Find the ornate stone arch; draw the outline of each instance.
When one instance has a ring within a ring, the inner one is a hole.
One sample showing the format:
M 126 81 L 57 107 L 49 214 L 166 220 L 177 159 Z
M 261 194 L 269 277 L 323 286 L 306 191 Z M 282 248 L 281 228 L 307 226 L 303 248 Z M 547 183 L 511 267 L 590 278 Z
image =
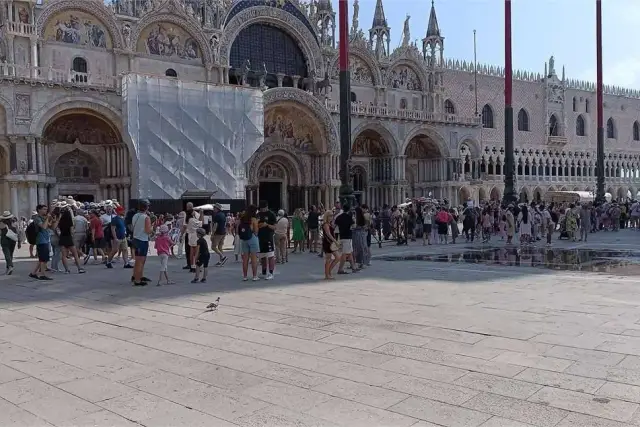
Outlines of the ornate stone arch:
M 419 80 L 421 88 L 420 91 L 425 91 L 428 86 L 428 78 L 426 73 L 423 67 L 412 58 L 400 57 L 391 63 L 387 70 L 384 82 L 383 82 L 386 87 L 391 88 L 393 83 L 393 72 L 397 67 L 405 66 L 412 70 L 416 75 Z
M 142 31 L 146 28 L 156 23 L 171 23 L 179 26 L 193 38 L 198 44 L 203 56 L 203 60 L 205 64 L 212 64 L 212 56 L 209 44 L 205 38 L 197 21 L 194 19 L 183 15 L 177 10 L 173 13 L 163 10 L 145 15 L 137 24 L 134 28 L 131 35 L 131 44 L 133 49 L 136 49 Z M 175 9 L 173 2 L 170 2 L 166 5 L 171 9 Z
M 321 126 L 328 140 L 328 147 L 331 152 L 335 153 L 339 153 L 339 143 L 338 132 L 332 119 L 327 109 L 321 104 L 319 100 L 312 95 L 304 91 L 299 90 L 295 88 L 283 87 L 279 87 L 270 89 L 264 92 L 263 100 L 265 109 L 271 104 L 281 101 L 291 101 L 300 103 L 312 111 L 316 118 L 321 121 Z
M 90 183 L 97 183 L 103 175 L 103 170 L 104 166 L 99 163 L 93 154 L 88 151 L 85 147 L 73 145 L 61 152 L 53 159 L 46 159 L 51 162 L 52 170 L 55 175 L 58 171 L 57 168 L 59 163 L 61 159 L 71 156 L 76 151 L 84 158 L 89 161 L 87 166 L 98 169 L 98 173 L 93 176 L 94 181 Z M 61 178 L 56 175 L 57 180 Z
M 383 85 L 382 73 L 380 71 L 380 67 L 376 59 L 370 51 L 352 43 L 351 43 L 349 48 L 350 50 L 350 55 L 358 58 L 367 66 L 372 76 L 372 84 L 375 86 L 379 86 Z M 334 78 L 333 73 L 337 70 L 339 70 L 339 55 L 337 54 L 330 60 L 331 67 L 329 70 L 329 78 Z
M 412 139 L 417 136 L 422 134 L 427 136 L 435 143 L 439 150 L 442 157 L 447 158 L 451 157 L 449 149 L 445 141 L 443 136 L 438 133 L 434 128 L 427 125 L 417 125 L 409 131 L 402 144 L 400 148 L 399 153 L 404 153 Z
M 80 110 L 91 111 L 100 115 L 110 122 L 117 130 L 127 148 L 132 164 L 130 172 L 131 186 L 131 198 L 138 198 L 138 185 L 139 157 L 137 148 L 126 131 L 120 111 L 108 103 L 99 99 L 82 96 L 55 99 L 42 107 L 33 115 L 30 128 L 29 133 L 41 137 L 46 125 L 55 117 L 65 111 Z
M 37 17 L 36 26 L 37 34 L 43 36 L 48 21 L 55 15 L 64 10 L 80 10 L 93 16 L 103 23 L 111 36 L 114 49 L 122 49 L 124 45 L 122 39 L 118 24 L 112 11 L 101 2 L 82 0 L 59 0 L 61 1 L 47 3 L 41 14 Z
M 368 130 L 374 131 L 380 135 L 386 142 L 388 146 L 391 155 L 396 156 L 398 152 L 398 142 L 391 131 L 380 121 L 369 120 L 363 122 L 354 129 L 351 134 L 351 142 L 352 147 L 357 137 L 364 132 Z
M 459 139 L 457 150 L 458 154 L 463 145 L 466 145 L 470 150 L 470 157 L 474 159 L 478 159 L 482 157 L 483 153 L 482 154 L 481 146 L 478 140 L 472 135 L 468 134 Z
M 220 43 L 220 64 L 229 66 L 230 62 L 230 58 L 231 46 L 242 29 L 246 28 L 253 24 L 271 24 L 286 32 L 294 38 L 298 43 L 306 59 L 309 72 L 315 71 L 317 77 L 324 76 L 324 67 L 321 50 L 316 39 L 303 22 L 299 21 L 294 16 L 287 12 L 278 8 L 269 6 L 256 6 L 245 9 L 233 16 L 225 26 Z
M 298 156 L 296 152 L 288 145 L 282 144 L 275 146 L 264 146 L 255 153 L 249 163 L 248 172 L 249 184 L 253 185 L 259 183 L 258 175 L 260 169 L 264 162 L 275 156 L 281 157 L 285 159 L 290 163 L 296 174 L 298 179 L 298 185 L 307 185 L 308 181 L 308 176 L 307 172 L 311 167 L 305 156 Z
M 14 128 L 14 110 L 11 102 L 0 93 L 0 107 L 4 107 L 6 118 L 6 131 L 7 135 L 11 135 L 15 133 Z

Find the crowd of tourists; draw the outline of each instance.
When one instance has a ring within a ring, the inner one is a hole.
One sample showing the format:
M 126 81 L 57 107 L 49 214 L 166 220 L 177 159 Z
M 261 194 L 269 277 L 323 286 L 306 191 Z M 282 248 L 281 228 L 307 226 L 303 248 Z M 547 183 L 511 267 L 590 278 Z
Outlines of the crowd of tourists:
M 214 267 L 223 267 L 229 261 L 223 247 L 227 238 L 232 239 L 234 260 L 241 264 L 242 280 L 273 280 L 276 264 L 287 264 L 290 254 L 311 253 L 324 258 L 324 278 L 330 281 L 337 266 L 337 275 L 356 273 L 371 264 L 371 241 L 393 241 L 400 245 L 421 240 L 423 245 L 454 244 L 461 239 L 470 242 L 481 240 L 484 244 L 498 238 L 510 246 L 517 239 L 520 245 L 532 245 L 544 240 L 549 247 L 553 238 L 587 241 L 589 234 L 601 231 L 616 231 L 630 227 L 640 231 L 640 203 L 636 201 L 602 203 L 525 203 L 505 205 L 490 200 L 474 207 L 470 201 L 458 207 L 451 207 L 446 200 L 417 199 L 401 205 L 370 209 L 365 203 L 354 208 L 337 202 L 330 208 L 311 206 L 308 210 L 298 209 L 289 217 L 283 210 L 273 213 L 264 200 L 235 215 L 224 213 L 221 205 L 213 204 L 213 216 L 206 216 L 189 202 L 180 214 L 152 214 L 149 201 L 141 200 L 137 209 L 127 210 L 114 199 L 95 203 L 82 203 L 65 196 L 49 205 L 38 205 L 31 218 L 17 218 L 7 211 L 0 215 L 0 243 L 6 264 L 6 275 L 14 272 L 14 250 L 28 243 L 30 256 L 38 260 L 29 276 L 38 280 L 51 280 L 51 273 L 69 274 L 74 271 L 82 275 L 88 262 L 111 269 L 120 262 L 123 268 L 132 270 L 131 281 L 136 286 L 144 286 L 153 281 L 143 274 L 151 242 L 161 262 L 156 284 L 173 284 L 168 275 L 169 258 L 185 259 L 184 269 L 193 274 L 192 282 L 206 282 L 212 252 L 218 257 Z

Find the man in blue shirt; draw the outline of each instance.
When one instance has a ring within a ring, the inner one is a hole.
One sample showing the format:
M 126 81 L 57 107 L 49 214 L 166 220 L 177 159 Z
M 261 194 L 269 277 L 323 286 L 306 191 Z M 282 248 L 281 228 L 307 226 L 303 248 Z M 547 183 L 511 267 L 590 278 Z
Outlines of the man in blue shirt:
M 127 248 L 126 231 L 124 218 L 120 214 L 124 212 L 124 209 L 116 209 L 116 213 L 110 216 L 109 226 L 111 229 L 111 251 L 108 256 L 106 267 L 109 268 L 113 268 L 113 258 L 120 252 L 122 252 L 123 260 L 125 268 L 128 268 Z
M 38 259 L 36 267 L 29 276 L 29 277 L 40 280 L 52 280 L 50 277 L 46 276 L 47 264 L 50 259 L 50 250 L 51 246 L 49 229 L 56 229 L 59 218 L 55 218 L 47 215 L 48 211 L 48 206 L 39 203 L 36 208 L 37 215 L 34 219 L 34 223 L 37 229 L 36 240 L 36 248 Z

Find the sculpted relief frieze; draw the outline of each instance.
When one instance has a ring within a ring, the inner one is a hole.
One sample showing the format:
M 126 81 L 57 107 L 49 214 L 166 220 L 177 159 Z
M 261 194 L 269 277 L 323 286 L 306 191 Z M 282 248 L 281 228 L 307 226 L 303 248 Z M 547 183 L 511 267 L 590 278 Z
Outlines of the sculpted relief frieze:
M 373 85 L 374 83 L 373 73 L 367 64 L 360 58 L 354 55 L 350 55 L 349 60 L 349 68 L 351 75 L 351 81 L 357 83 L 369 85 Z M 331 78 L 336 80 L 339 79 L 339 67 L 337 62 L 332 74 Z
M 175 57 L 182 59 L 197 59 L 203 57 L 197 42 L 182 28 L 172 23 L 158 23 L 150 25 L 142 31 L 138 40 L 137 50 L 154 56 Z
M 422 85 L 418 76 L 412 68 L 408 66 L 402 65 L 392 69 L 388 76 L 391 87 L 398 89 L 402 89 L 414 91 L 422 91 Z

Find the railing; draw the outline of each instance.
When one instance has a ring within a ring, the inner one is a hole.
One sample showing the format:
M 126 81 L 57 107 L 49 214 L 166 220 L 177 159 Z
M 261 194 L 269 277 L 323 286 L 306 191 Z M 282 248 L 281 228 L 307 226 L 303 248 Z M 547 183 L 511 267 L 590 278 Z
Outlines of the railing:
M 481 121 L 480 117 L 465 117 L 452 114 L 438 113 L 432 113 L 419 110 L 396 109 L 383 106 L 368 105 L 352 103 L 351 108 L 352 115 L 364 116 L 393 119 L 414 121 L 435 122 L 467 125 L 474 126 L 480 125 Z M 339 113 L 339 104 L 334 102 L 327 102 L 326 107 L 331 113 Z
M 72 86 L 102 90 L 117 89 L 121 88 L 121 79 L 116 76 L 107 76 L 99 74 L 85 73 L 78 72 L 71 70 L 54 69 L 53 67 L 36 67 L 19 65 L 4 63 L 0 63 L 0 79 L 16 80 L 17 79 L 34 82 L 53 84 L 64 86 Z
M 7 30 L 9 34 L 19 35 L 23 36 L 27 35 L 28 36 L 32 36 L 36 35 L 36 29 L 35 25 L 18 22 L 10 21 L 5 24 L 7 24 Z
M 563 136 L 548 136 L 548 140 L 547 141 L 548 145 L 566 145 L 568 141 L 567 137 Z

